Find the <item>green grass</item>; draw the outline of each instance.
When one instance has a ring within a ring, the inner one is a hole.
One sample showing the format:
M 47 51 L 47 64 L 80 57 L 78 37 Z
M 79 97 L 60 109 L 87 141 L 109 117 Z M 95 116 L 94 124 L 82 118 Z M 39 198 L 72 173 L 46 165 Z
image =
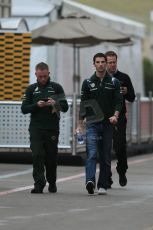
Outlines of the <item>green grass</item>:
M 78 2 L 95 8 L 112 13 L 128 18 L 145 24 L 148 28 L 149 30 L 150 26 L 150 11 L 153 10 L 153 0 L 75 0 L 75 2 Z

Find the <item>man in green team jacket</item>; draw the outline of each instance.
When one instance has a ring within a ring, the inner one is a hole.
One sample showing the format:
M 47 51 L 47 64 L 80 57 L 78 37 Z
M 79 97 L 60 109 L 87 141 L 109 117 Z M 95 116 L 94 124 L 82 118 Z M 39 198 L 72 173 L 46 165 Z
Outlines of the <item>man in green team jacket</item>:
M 64 91 L 61 85 L 57 83 L 51 81 L 49 75 L 50 74 L 48 64 L 41 62 L 36 65 L 35 70 L 36 70 L 35 74 L 37 79 L 37 83 L 32 84 L 28 86 L 24 95 L 23 100 L 21 107 L 23 114 L 31 113 L 30 126 L 29 124 L 30 140 L 30 146 L 32 151 L 33 167 L 34 188 L 31 191 L 31 193 L 43 193 L 43 190 L 46 184 L 46 179 L 49 184 L 48 191 L 52 193 L 57 192 L 56 182 L 57 160 L 58 145 L 59 131 L 60 111 L 67 112 L 68 108 L 68 104 L 65 95 Z
M 87 154 L 86 165 L 86 188 L 89 194 L 94 194 L 94 190 L 96 186 L 96 172 L 97 152 L 99 157 L 99 169 L 100 167 L 99 177 L 97 183 L 98 194 L 103 195 L 107 194 L 108 182 L 109 175 L 110 171 L 111 161 L 111 154 L 113 131 L 113 126 L 118 122 L 118 118 L 122 107 L 122 102 L 123 100 L 122 95 L 120 92 L 120 85 L 119 81 L 115 78 L 109 76 L 106 70 L 106 56 L 102 53 L 96 53 L 93 58 L 93 62 L 95 69 L 94 74 L 89 78 L 84 80 L 82 84 L 79 123 L 76 131 L 83 132 L 84 118 L 86 121 L 86 150 Z

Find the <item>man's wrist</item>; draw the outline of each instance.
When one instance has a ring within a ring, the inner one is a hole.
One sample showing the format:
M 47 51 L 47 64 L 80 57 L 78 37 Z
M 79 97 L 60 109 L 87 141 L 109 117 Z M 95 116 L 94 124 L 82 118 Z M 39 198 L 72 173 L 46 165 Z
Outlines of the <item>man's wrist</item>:
M 118 120 L 119 116 L 118 114 L 117 114 L 112 115 L 115 116 Z
M 78 125 L 81 126 L 83 126 L 83 120 L 79 120 L 79 121 Z

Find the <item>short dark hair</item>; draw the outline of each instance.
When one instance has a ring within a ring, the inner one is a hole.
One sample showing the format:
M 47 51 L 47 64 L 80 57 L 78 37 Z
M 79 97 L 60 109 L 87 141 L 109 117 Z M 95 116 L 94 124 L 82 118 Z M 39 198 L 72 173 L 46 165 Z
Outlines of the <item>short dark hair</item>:
M 108 57 L 106 56 L 115 56 L 117 60 L 118 57 L 116 53 L 114 51 L 110 50 L 111 51 L 107 51 L 105 54 L 106 58 Z
M 35 67 L 35 70 L 40 69 L 41 70 L 45 70 L 45 69 L 49 70 L 49 68 L 47 64 L 43 62 L 38 63 Z
M 99 57 L 104 57 L 105 61 L 107 60 L 105 54 L 103 53 L 96 53 L 93 58 L 93 63 L 95 63 L 96 58 Z

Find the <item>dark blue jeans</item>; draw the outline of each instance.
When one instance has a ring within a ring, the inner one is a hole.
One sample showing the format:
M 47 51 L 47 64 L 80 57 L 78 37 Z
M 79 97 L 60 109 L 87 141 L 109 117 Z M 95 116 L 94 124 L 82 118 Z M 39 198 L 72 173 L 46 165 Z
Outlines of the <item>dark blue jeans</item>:
M 97 186 L 97 188 L 102 188 L 107 189 L 107 182 L 109 177 L 109 173 L 111 164 L 111 153 L 112 145 L 113 131 L 113 127 L 110 123 L 102 122 L 95 122 L 97 123 L 87 124 L 86 127 L 86 148 L 87 152 L 86 169 L 86 183 L 89 181 L 93 181 L 95 185 L 96 183 L 96 169 L 97 157 L 98 155 L 100 169 L 98 181 Z

